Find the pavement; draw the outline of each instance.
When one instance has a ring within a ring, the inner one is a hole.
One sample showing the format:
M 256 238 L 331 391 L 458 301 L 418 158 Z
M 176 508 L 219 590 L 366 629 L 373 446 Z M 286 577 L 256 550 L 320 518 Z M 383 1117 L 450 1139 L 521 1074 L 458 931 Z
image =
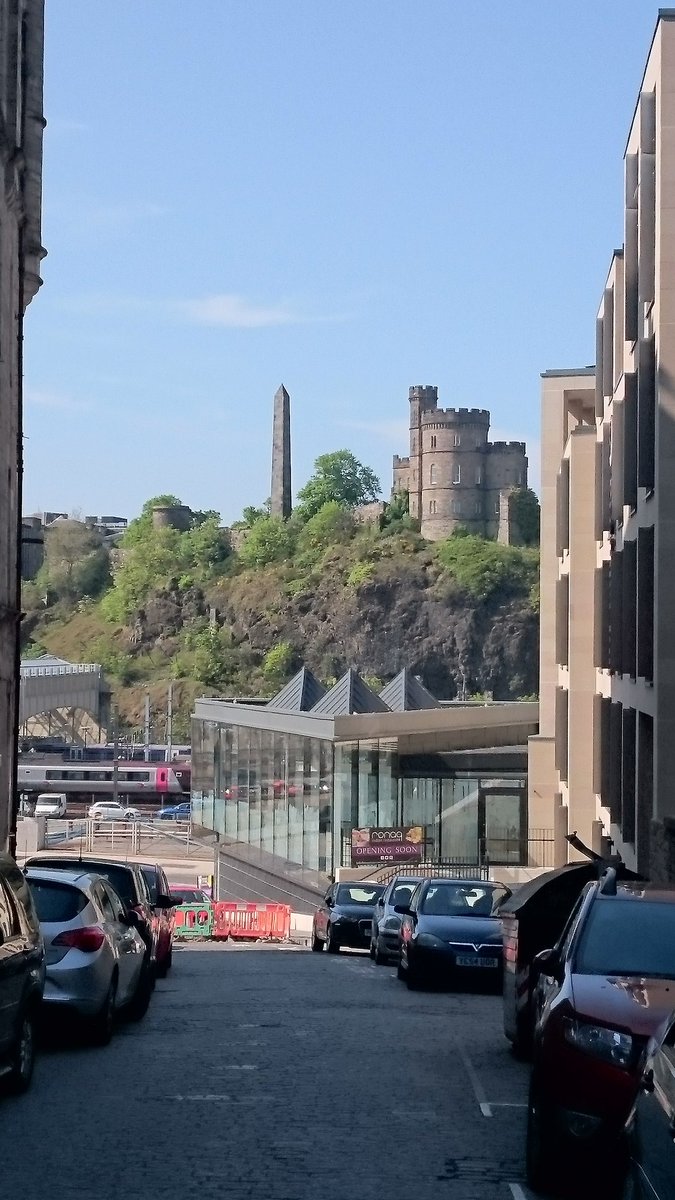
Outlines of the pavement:
M 362 954 L 318 955 L 294 946 L 227 945 L 176 948 L 170 977 L 159 982 L 149 1012 L 142 1023 L 121 1025 L 110 1047 L 99 1050 L 53 1040 L 40 1056 L 32 1089 L 25 1097 L 0 1101 L 2 1193 L 28 1200 L 148 1200 L 406 1200 L 531 1200 L 522 1178 L 528 1069 L 511 1056 L 501 1028 L 501 997 L 489 994 L 408 991 L 391 968 L 377 968 Z

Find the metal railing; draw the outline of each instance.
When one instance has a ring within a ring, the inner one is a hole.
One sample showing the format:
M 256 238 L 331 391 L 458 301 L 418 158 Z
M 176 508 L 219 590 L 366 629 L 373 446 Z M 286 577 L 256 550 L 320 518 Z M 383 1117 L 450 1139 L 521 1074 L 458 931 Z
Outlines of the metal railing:
M 46 666 L 32 665 L 28 663 L 21 664 L 21 676 L 63 676 L 90 673 L 101 674 L 102 668 L 100 664 L 69 664 L 61 666 Z
M 383 864 L 376 868 L 366 877 L 387 883 L 397 876 L 435 878 L 443 878 L 447 877 L 468 880 L 488 880 L 490 868 L 488 864 L 479 865 L 451 859 L 443 859 L 432 862 L 404 863 L 399 865 Z

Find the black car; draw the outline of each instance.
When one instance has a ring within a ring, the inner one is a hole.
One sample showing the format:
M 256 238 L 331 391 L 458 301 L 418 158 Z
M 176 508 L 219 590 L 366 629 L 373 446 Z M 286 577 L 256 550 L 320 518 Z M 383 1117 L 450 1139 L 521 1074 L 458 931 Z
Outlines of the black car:
M 138 864 L 67 855 L 51 857 L 39 855 L 26 860 L 27 867 L 72 871 L 75 866 L 91 874 L 97 874 L 106 878 L 122 901 L 126 912 L 134 912 L 136 916 L 135 924 L 146 946 L 149 982 L 153 986 L 157 971 L 160 923 L 158 914 L 153 906 L 142 868 Z M 171 908 L 175 902 L 167 897 L 166 906 Z
M 391 880 L 377 902 L 373 916 L 370 949 L 370 957 L 380 966 L 392 961 L 398 961 L 400 949 L 400 930 L 402 918 L 396 907 L 407 906 L 417 886 L 425 876 L 408 876 L 400 875 Z
M 675 1200 L 675 1019 L 671 1019 L 664 1036 L 650 1042 L 638 1098 L 627 1125 L 627 1137 L 629 1154 L 628 1173 L 622 1196 L 624 1200 Z
M 376 903 L 385 889 L 385 885 L 366 881 L 356 881 L 349 883 L 336 883 L 329 890 L 314 917 L 311 943 L 313 951 L 322 951 L 325 946 L 328 953 L 337 953 L 343 947 L 368 949 L 371 941 L 372 921 Z
M 37 916 L 25 877 L 12 858 L 0 852 L 0 1075 L 12 1091 L 24 1091 L 29 1086 L 33 1071 L 35 1040 L 35 1023 L 44 988 L 44 945 Z
M 510 893 L 503 885 L 496 883 L 445 878 L 424 880 L 416 889 L 408 905 L 395 906 L 402 917 L 398 976 L 412 988 L 428 983 L 481 977 L 501 984 L 503 965 L 503 934 L 498 912 L 500 905 Z

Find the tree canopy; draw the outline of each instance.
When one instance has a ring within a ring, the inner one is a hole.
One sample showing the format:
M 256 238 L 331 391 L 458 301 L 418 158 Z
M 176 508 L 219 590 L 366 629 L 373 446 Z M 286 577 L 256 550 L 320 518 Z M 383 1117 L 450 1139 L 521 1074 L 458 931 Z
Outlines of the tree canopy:
M 350 450 L 343 449 L 319 456 L 315 461 L 313 474 L 298 494 L 299 503 L 297 513 L 304 520 L 311 518 L 326 504 L 334 503 L 347 508 L 353 508 L 376 500 L 381 492 L 381 483 L 371 468 L 361 463 Z

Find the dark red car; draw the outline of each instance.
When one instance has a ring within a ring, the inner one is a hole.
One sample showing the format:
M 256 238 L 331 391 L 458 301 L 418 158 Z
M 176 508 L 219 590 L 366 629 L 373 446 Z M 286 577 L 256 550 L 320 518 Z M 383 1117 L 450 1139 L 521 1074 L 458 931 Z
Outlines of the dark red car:
M 615 871 L 609 870 L 601 881 L 586 886 L 555 949 L 543 951 L 534 961 L 540 975 L 535 994 L 536 1015 L 527 1130 L 527 1180 L 535 1190 L 549 1189 L 584 1150 L 606 1162 L 607 1196 L 611 1195 L 611 1171 L 621 1174 L 621 1132 L 636 1097 L 646 1045 L 675 1005 L 675 891 L 637 883 L 617 883 Z
M 157 943 L 156 958 L 156 975 L 161 978 L 165 977 L 172 964 L 172 954 L 175 920 L 175 907 L 168 905 L 168 899 L 172 894 L 165 872 L 159 864 L 139 864 L 148 890 L 153 911 L 153 922 L 156 928 Z

